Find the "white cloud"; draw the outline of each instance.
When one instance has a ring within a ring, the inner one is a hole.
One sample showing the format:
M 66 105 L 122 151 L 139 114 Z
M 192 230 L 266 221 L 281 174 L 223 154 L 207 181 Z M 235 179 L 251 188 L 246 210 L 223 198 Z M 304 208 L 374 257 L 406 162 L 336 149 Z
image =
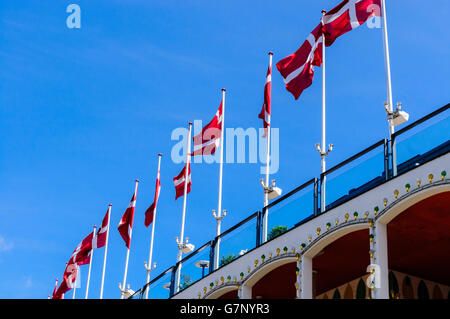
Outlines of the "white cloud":
M 33 284 L 31 275 L 29 276 L 25 276 L 24 278 L 24 282 L 25 288 L 29 288 L 32 287 Z
M 3 252 L 8 251 L 12 249 L 13 245 L 11 242 L 6 241 L 4 237 L 0 236 L 0 252 Z

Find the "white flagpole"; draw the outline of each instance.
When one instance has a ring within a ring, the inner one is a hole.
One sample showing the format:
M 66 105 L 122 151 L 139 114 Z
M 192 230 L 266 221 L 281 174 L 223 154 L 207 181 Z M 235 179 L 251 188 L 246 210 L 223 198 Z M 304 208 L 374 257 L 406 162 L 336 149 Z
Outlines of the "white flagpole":
M 76 268 L 77 266 L 77 277 L 74 283 L 73 284 L 73 294 L 72 299 L 75 299 L 77 282 L 77 280 L 79 284 L 80 282 L 80 268 L 77 264 Z M 80 285 L 81 287 L 81 284 Z
M 55 290 L 53 291 L 57 291 L 58 285 L 58 280 L 56 277 L 55 282 Z M 53 292 L 51 298 L 48 299 L 51 299 L 53 298 Z
M 388 39 L 386 10 L 385 0 L 381 0 L 382 9 L 383 31 L 383 40 L 385 63 L 386 74 L 387 94 L 387 107 L 386 111 L 388 112 L 389 137 L 392 142 L 392 136 L 395 131 L 393 119 L 393 104 L 392 89 L 391 80 L 390 59 Z M 393 162 L 393 167 L 392 167 L 394 177 L 397 173 L 395 151 L 391 150 L 393 157 L 394 155 Z M 396 146 L 392 143 L 391 146 L 393 148 Z
M 222 126 L 220 142 L 220 157 L 219 180 L 218 203 L 217 216 L 215 216 L 217 221 L 216 232 L 216 236 L 219 236 L 221 231 L 221 225 L 220 227 L 221 219 L 225 216 L 222 213 L 222 187 L 223 165 L 224 136 L 225 124 L 225 95 L 226 89 L 222 87 L 222 115 L 221 126 Z M 219 266 L 220 239 L 219 237 L 215 247 L 214 269 L 217 269 Z
M 156 267 L 156 263 L 152 268 L 152 258 L 153 248 L 154 236 L 156 219 L 157 205 L 155 205 L 154 212 L 154 214 L 152 224 L 152 228 L 150 245 L 149 256 L 148 265 L 146 262 L 145 265 L 144 265 L 146 269 L 147 273 L 146 283 L 148 284 L 150 281 L 150 272 Z M 161 158 L 162 154 L 160 152 L 158 155 L 158 162 L 157 179 L 161 178 L 160 177 L 160 172 Z M 148 299 L 149 288 L 151 287 L 147 286 L 146 289 L 145 295 L 145 299 Z
M 127 248 L 127 252 L 126 259 L 124 274 L 122 287 L 118 287 L 121 289 L 121 299 L 125 298 L 124 297 L 124 293 L 126 290 L 126 283 L 128 267 L 129 258 L 130 248 Z M 134 194 L 134 199 L 136 202 L 137 195 L 137 191 L 139 180 L 136 179 L 135 190 Z M 130 231 L 129 235 L 130 239 L 130 245 L 128 246 L 131 246 L 132 231 L 132 227 L 129 231 Z
M 176 239 L 179 250 L 178 249 L 177 263 L 181 261 L 182 257 L 182 250 L 185 244 L 184 241 L 184 230 L 185 218 L 186 204 L 187 192 L 189 164 L 190 160 L 191 136 L 192 122 L 189 122 L 189 126 L 187 146 L 186 160 L 185 175 L 184 188 L 183 205 L 182 220 L 181 225 L 180 238 Z M 179 288 L 181 272 L 181 264 L 179 264 L 176 275 L 175 285 L 175 289 L 172 291 L 178 292 Z
M 270 150 L 270 140 L 271 136 L 270 135 L 271 129 L 270 125 L 271 121 L 271 114 L 268 114 L 268 120 L 266 142 L 266 151 L 267 149 L 266 158 L 266 165 L 264 193 L 264 207 L 268 206 L 269 201 L 268 197 L 269 191 L 269 172 Z M 265 242 L 267 241 L 268 231 L 268 209 L 264 212 L 263 221 L 263 226 L 262 241 Z M 269 51 L 269 66 L 272 70 L 272 59 L 273 53 Z M 271 91 L 269 94 L 271 95 Z M 271 85 L 270 88 L 271 90 Z
M 93 260 L 93 255 L 94 251 L 93 247 L 91 250 L 89 266 L 88 273 L 86 289 L 85 295 L 85 299 L 88 299 L 88 295 L 90 280 L 91 268 Z M 93 237 L 92 239 L 93 241 L 96 235 L 96 232 L 97 226 L 94 225 Z
M 106 265 L 107 255 L 108 244 L 109 234 L 109 229 L 111 213 L 111 208 L 112 204 L 109 204 L 108 213 L 108 219 L 106 239 L 104 255 L 104 260 L 103 267 L 101 284 L 100 295 L 100 299 L 103 299 L 103 293 L 105 274 Z
M 321 145 L 316 144 L 317 149 L 321 157 L 321 173 L 324 173 L 326 170 L 326 157 L 331 151 L 333 146 L 331 143 L 327 152 L 325 147 L 326 139 L 326 70 L 325 55 L 326 41 L 325 34 L 322 34 L 322 118 L 321 125 L 322 123 L 321 141 Z M 326 189 L 326 176 L 323 176 L 323 178 L 321 181 L 321 188 L 320 193 L 321 203 L 320 208 L 321 212 L 325 211 L 326 201 L 326 195 L 325 197 Z M 326 11 L 322 9 L 322 14 L 325 15 Z M 322 19 L 322 26 L 323 24 L 323 17 Z

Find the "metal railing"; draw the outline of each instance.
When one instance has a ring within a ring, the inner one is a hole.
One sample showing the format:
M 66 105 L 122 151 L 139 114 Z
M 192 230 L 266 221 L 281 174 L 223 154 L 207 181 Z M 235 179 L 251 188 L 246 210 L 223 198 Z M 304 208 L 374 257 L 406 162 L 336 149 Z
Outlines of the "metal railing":
M 175 265 L 169 268 L 136 292 L 131 298 L 142 297 L 146 289 L 149 288 L 149 298 L 169 298 L 214 271 L 213 264 L 216 245 L 219 244 L 219 268 L 237 259 L 246 253 L 262 245 L 261 237 L 262 217 L 268 213 L 268 240 L 272 240 L 284 232 L 294 228 L 310 220 L 319 214 L 323 214 L 332 209 L 380 185 L 393 178 L 393 166 L 397 166 L 397 175 L 402 174 L 450 151 L 450 103 L 401 129 L 392 135 L 392 141 L 385 139 L 379 141 L 331 168 L 320 175 L 320 179 L 313 178 L 286 194 L 270 203 L 260 211 L 254 213 L 187 256 Z M 321 212 L 319 205 L 320 201 L 320 185 L 326 179 L 326 194 L 325 209 Z M 177 291 L 174 286 L 176 270 L 181 266 L 181 281 Z M 397 163 L 393 163 L 393 158 L 397 158 Z M 203 268 L 199 265 L 208 265 Z

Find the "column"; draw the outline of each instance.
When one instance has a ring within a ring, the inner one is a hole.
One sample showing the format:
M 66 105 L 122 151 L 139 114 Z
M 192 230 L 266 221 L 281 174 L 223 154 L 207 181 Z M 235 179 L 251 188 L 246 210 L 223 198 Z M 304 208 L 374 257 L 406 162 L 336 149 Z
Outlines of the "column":
M 373 285 L 371 289 L 371 297 L 374 299 L 389 299 L 389 279 L 387 238 L 387 225 L 377 221 L 370 221 L 371 226 L 370 229 L 370 250 L 371 264 L 368 269 L 369 273 L 371 270 L 371 277 Z
M 297 297 L 300 299 L 313 299 L 313 280 L 312 261 L 312 257 L 307 257 L 303 255 L 297 262 L 297 266 L 299 269 L 299 273 L 297 276 L 297 280 L 299 287 L 297 291 Z
M 238 289 L 238 295 L 239 299 L 252 299 L 252 288 L 244 285 L 240 285 Z

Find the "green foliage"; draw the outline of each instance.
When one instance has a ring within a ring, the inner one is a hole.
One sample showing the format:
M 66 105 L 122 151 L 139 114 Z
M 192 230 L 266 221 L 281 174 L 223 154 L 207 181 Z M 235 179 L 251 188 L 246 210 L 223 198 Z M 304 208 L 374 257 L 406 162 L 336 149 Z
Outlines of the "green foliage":
M 229 263 L 237 257 L 233 254 L 229 254 L 228 256 L 223 256 L 220 261 L 220 267 L 221 267 Z
M 276 226 L 271 229 L 268 235 L 268 240 L 272 239 L 278 236 L 287 231 L 287 227 L 285 226 L 283 226 L 279 225 L 281 226 Z
M 181 276 L 181 281 L 179 287 L 180 285 L 180 290 L 182 290 L 186 288 L 192 284 L 193 283 L 189 275 L 183 274 Z

